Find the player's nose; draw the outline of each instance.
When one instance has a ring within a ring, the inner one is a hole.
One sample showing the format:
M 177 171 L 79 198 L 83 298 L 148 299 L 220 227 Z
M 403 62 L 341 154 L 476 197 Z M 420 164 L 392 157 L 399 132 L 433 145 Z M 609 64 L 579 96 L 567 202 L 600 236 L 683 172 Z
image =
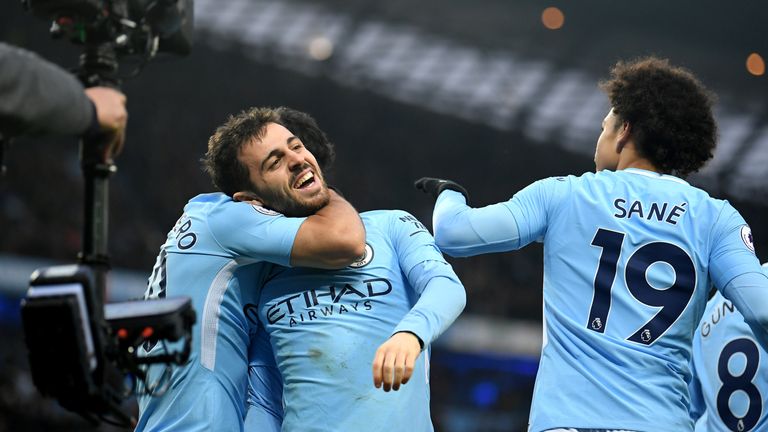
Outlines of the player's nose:
M 298 169 L 304 166 L 306 161 L 304 156 L 300 153 L 294 152 L 290 152 L 286 157 L 286 161 L 289 168 L 292 170 Z

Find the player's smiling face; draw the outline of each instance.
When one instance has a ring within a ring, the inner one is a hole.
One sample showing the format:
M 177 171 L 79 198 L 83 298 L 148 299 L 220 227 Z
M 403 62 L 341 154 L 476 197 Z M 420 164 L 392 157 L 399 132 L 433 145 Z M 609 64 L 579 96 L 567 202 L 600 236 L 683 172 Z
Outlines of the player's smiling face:
M 270 123 L 265 126 L 262 139 L 254 139 L 241 149 L 240 159 L 248 167 L 258 200 L 266 207 L 292 217 L 307 216 L 314 213 L 329 202 L 329 193 L 316 159 L 304 146 L 302 142 L 282 125 Z
M 620 125 L 620 120 L 612 108 L 602 122 L 602 131 L 597 142 L 594 161 L 596 166 L 596 171 L 600 171 L 604 169 L 614 170 L 618 167 L 619 155 L 617 151 L 617 144 L 621 130 Z

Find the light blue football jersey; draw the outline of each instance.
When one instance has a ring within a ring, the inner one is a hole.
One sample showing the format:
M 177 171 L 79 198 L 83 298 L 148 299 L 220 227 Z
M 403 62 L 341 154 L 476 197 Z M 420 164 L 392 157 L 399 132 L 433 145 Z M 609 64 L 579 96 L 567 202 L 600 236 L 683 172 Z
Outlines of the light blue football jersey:
M 768 353 L 757 342 L 751 329 L 744 321 L 743 315 L 735 309 L 732 303 L 718 293 L 709 302 L 700 325 L 694 337 L 693 346 L 693 365 L 694 379 L 691 386 L 692 405 L 691 410 L 694 420 L 698 419 L 696 426 L 696 432 L 711 432 L 730 431 L 743 432 L 768 430 L 768 357 Z M 764 265 L 763 269 L 768 274 L 768 265 Z
M 259 329 L 250 323 L 259 321 L 247 312 L 256 305 L 260 288 L 271 264 L 289 265 L 291 249 L 297 232 L 304 218 L 288 218 L 264 208 L 234 201 L 223 193 L 213 193 L 196 196 L 185 206 L 184 213 L 170 232 L 161 250 L 149 282 L 146 297 L 191 296 L 197 319 L 192 331 L 192 351 L 189 361 L 183 366 L 174 368 L 167 390 L 162 396 L 152 397 L 145 395 L 139 397 L 140 414 L 137 431 L 210 431 L 215 430 L 238 431 L 243 429 L 247 392 L 248 348 L 252 333 Z M 163 366 L 151 366 L 148 383 L 162 383 Z M 147 355 L 161 353 L 165 348 L 159 343 Z M 146 392 L 145 386 L 139 386 L 139 392 Z
M 453 322 L 463 308 L 465 301 L 465 290 L 434 244 L 433 237 L 418 220 L 404 211 L 366 211 L 360 215 L 366 230 L 366 255 L 349 267 L 336 271 L 277 267 L 262 290 L 259 306 L 259 318 L 267 330 L 283 380 L 284 418 L 283 431 L 432 431 L 429 403 L 429 344 Z M 386 392 L 373 386 L 372 364 L 377 348 L 397 331 L 411 331 L 425 343 L 425 348 L 417 360 L 411 380 L 397 391 Z M 257 373 L 255 387 L 264 386 L 264 381 Z M 257 402 L 251 409 L 260 409 Z
M 252 333 L 251 342 L 249 346 L 249 363 L 248 372 L 249 380 L 247 406 L 247 412 L 245 422 L 245 432 L 279 432 L 282 426 L 283 412 L 282 398 L 283 394 L 283 387 L 282 378 L 276 364 L 268 333 L 258 321 L 258 310 L 255 304 L 248 314 L 254 314 L 256 321 L 251 324 L 258 327 L 256 332 Z
M 703 314 L 710 285 L 726 290 L 726 297 L 743 301 L 742 289 L 729 289 L 731 281 L 744 274 L 759 274 L 759 288 L 768 288 L 768 280 L 760 272 L 748 225 L 733 207 L 676 177 L 635 169 L 545 179 L 531 184 L 508 201 L 473 210 L 466 205 L 464 196 L 454 190 L 440 193 L 433 216 L 436 242 L 448 255 L 463 256 L 517 249 L 537 240 L 544 243 L 544 340 L 530 417 L 530 432 L 564 427 L 669 432 L 692 431 L 694 426 L 688 412 L 692 336 Z M 768 295 L 757 296 L 757 306 L 768 308 Z

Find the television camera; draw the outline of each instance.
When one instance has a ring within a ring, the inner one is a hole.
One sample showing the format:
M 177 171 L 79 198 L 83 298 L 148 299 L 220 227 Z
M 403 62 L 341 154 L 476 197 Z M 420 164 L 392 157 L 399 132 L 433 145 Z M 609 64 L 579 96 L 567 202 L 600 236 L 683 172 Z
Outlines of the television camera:
M 136 420 L 122 410 L 121 403 L 133 392 L 135 380 L 146 381 L 144 365 L 162 363 L 168 366 L 184 363 L 189 357 L 195 313 L 188 297 L 156 299 L 105 304 L 109 259 L 107 247 L 109 176 L 116 172 L 110 141 L 107 136 L 85 136 L 81 142 L 80 160 L 85 182 L 83 245 L 78 264 L 48 267 L 36 270 L 21 307 L 21 316 L 34 384 L 42 394 L 55 398 L 64 407 L 96 423 L 102 421 L 127 427 L 133 427 Z M 21 0 L 25 7 L 35 15 L 52 20 L 51 35 L 65 38 L 84 47 L 77 74 L 85 86 L 119 86 L 124 76 L 119 75 L 120 63 L 131 58 L 140 60 L 136 72 L 159 52 L 185 55 L 191 50 L 193 0 Z M 144 344 L 166 343 L 179 341 L 180 349 L 155 356 L 140 355 L 139 347 Z M 144 388 L 157 390 L 161 385 L 144 383 Z

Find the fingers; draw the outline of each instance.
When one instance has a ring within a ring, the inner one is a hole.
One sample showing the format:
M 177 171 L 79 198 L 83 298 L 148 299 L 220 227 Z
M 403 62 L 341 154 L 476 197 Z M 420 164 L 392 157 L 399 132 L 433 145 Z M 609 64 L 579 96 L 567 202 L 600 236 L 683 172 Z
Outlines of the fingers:
M 400 352 L 395 360 L 394 371 L 394 378 L 392 384 L 392 390 L 396 391 L 399 390 L 400 386 L 406 384 L 410 379 L 414 370 L 415 356 L 407 352 Z
M 401 386 L 405 384 L 411 379 L 414 369 L 416 360 L 420 352 L 421 347 L 416 336 L 409 333 L 398 333 L 389 340 L 380 346 L 376 353 L 372 366 L 373 370 L 374 384 L 376 388 L 381 388 L 386 392 L 399 390 Z
M 104 130 L 120 131 L 126 127 L 128 115 L 125 107 L 127 99 L 125 95 L 117 90 L 106 87 L 92 87 L 85 90 L 86 95 L 93 103 L 96 108 L 96 112 L 99 123 Z
M 112 156 L 116 156 L 121 153 L 124 144 L 125 138 L 125 130 L 121 130 L 117 132 L 116 131 L 116 135 L 111 147 L 112 151 Z
M 372 366 L 374 385 L 376 388 L 380 388 L 382 386 L 383 378 L 383 373 L 382 369 L 385 355 L 382 349 L 384 347 L 380 347 L 377 351 Z
M 413 374 L 415 367 L 415 361 L 418 354 L 416 355 L 410 355 L 406 356 L 404 366 L 404 373 L 401 382 L 403 385 L 408 383 Z
M 386 393 L 393 389 L 398 391 L 404 374 L 403 359 L 401 354 L 396 352 L 384 351 L 379 350 L 374 361 L 374 384 L 376 388 L 382 388 Z

